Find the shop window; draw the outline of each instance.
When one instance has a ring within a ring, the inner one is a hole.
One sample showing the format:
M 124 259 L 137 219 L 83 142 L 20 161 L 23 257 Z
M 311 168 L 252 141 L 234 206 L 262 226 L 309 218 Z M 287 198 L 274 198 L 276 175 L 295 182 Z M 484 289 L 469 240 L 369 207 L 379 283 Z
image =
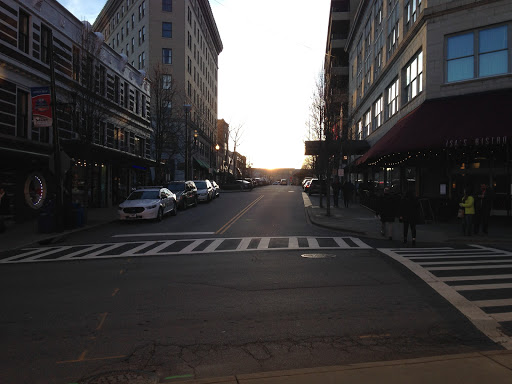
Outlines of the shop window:
M 172 76 L 167 74 L 163 74 L 165 75 L 162 75 L 162 89 L 166 89 L 165 90 L 171 89 L 172 81 Z

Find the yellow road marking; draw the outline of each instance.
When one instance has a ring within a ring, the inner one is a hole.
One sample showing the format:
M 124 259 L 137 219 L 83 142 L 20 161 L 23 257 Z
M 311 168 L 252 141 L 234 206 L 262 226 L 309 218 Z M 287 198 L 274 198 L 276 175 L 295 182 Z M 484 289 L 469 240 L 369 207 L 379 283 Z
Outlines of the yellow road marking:
M 105 313 L 101 314 L 101 319 L 99 324 L 96 329 L 96 331 L 101 330 L 105 321 L 106 318 L 108 314 L 106 311 Z
M 384 334 L 372 334 L 359 336 L 360 339 L 373 338 L 383 338 L 392 336 L 388 333 Z
M 85 357 L 87 353 L 87 350 L 83 350 L 85 351 L 82 353 L 78 359 L 78 361 L 82 361 L 85 360 Z
M 119 292 L 119 288 L 116 288 L 112 294 L 111 296 L 113 297 Z
M 241 211 L 231 219 L 222 227 L 214 234 L 222 234 L 226 232 L 236 221 L 248 211 L 262 199 L 263 199 L 264 195 L 260 195 L 260 196 Z
M 102 360 L 119 359 L 124 358 L 127 356 L 125 355 L 121 355 L 117 356 L 112 356 L 95 358 L 83 359 L 74 360 L 62 361 L 57 361 L 56 364 L 76 363 L 82 362 L 95 361 Z

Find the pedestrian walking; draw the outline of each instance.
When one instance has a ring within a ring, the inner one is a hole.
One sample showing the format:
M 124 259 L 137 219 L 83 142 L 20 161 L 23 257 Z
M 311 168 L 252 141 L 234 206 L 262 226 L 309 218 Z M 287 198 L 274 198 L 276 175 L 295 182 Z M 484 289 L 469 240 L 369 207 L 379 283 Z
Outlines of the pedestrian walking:
M 418 199 L 413 191 L 408 190 L 405 194 L 401 201 L 400 208 L 400 219 L 403 224 L 403 243 L 407 245 L 408 234 L 408 230 L 410 226 L 411 231 L 412 241 L 412 245 L 415 246 L 416 242 L 416 226 L 420 220 L 420 204 Z
M 395 220 L 396 213 L 395 212 L 395 203 L 393 198 L 390 193 L 390 188 L 386 187 L 383 194 L 379 200 L 377 213 L 380 218 L 382 225 L 381 234 L 386 237 L 390 240 L 392 240 L 393 224 Z
M 473 229 L 473 219 L 475 212 L 474 203 L 474 199 L 469 188 L 464 188 L 464 195 L 460 204 L 458 205 L 464 209 L 463 226 L 463 231 L 464 235 L 471 236 Z
M 486 184 L 481 184 L 481 191 L 476 197 L 474 205 L 475 205 L 474 229 L 474 233 L 478 235 L 480 228 L 484 234 L 488 234 L 488 225 L 491 209 L 491 201 L 490 190 Z
M 345 208 L 348 208 L 350 203 L 352 199 L 352 195 L 354 190 L 354 185 L 348 180 L 343 183 L 342 189 L 343 191 L 344 204 Z

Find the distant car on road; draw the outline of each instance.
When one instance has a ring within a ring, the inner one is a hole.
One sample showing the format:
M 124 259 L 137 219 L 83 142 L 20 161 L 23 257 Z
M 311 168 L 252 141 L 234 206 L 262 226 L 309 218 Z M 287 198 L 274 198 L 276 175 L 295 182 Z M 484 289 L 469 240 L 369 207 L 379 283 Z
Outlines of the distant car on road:
M 171 181 L 166 187 L 173 192 L 176 196 L 177 203 L 179 209 L 185 209 L 191 206 L 197 206 L 198 202 L 197 191 L 197 187 L 193 181 Z
M 252 183 L 249 182 L 245 180 L 233 180 L 233 181 L 226 183 L 222 184 L 222 186 L 221 186 L 223 190 L 242 190 L 240 191 L 247 190 L 252 190 L 253 186 Z
M 157 221 L 161 221 L 166 214 L 171 213 L 174 217 L 177 213 L 177 207 L 176 196 L 169 189 L 161 187 L 146 187 L 137 189 L 130 194 L 124 202 L 120 204 L 118 208 L 120 220 L 156 219 Z
M 319 181 L 321 180 L 316 179 L 312 179 L 308 188 L 308 194 L 311 195 L 317 193 L 326 194 L 327 190 L 327 185 L 325 180 Z
M 207 179 L 204 180 L 194 180 L 194 182 L 197 188 L 197 193 L 198 199 L 199 201 L 210 202 L 214 197 L 214 191 L 211 182 Z
M 288 185 L 287 179 L 281 179 L 280 184 L 281 185 Z

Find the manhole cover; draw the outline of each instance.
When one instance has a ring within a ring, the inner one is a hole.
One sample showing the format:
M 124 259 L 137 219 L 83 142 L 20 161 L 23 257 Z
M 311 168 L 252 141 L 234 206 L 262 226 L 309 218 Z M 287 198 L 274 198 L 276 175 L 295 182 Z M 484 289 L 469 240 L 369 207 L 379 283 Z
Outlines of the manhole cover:
M 318 254 L 306 254 L 300 255 L 304 258 L 322 259 L 325 258 L 333 258 L 337 257 L 333 254 L 320 254 L 316 253 Z
M 128 371 L 112 371 L 95 375 L 84 380 L 79 382 L 79 384 L 147 384 L 157 384 L 159 380 L 157 376 L 153 372 L 133 371 Z

